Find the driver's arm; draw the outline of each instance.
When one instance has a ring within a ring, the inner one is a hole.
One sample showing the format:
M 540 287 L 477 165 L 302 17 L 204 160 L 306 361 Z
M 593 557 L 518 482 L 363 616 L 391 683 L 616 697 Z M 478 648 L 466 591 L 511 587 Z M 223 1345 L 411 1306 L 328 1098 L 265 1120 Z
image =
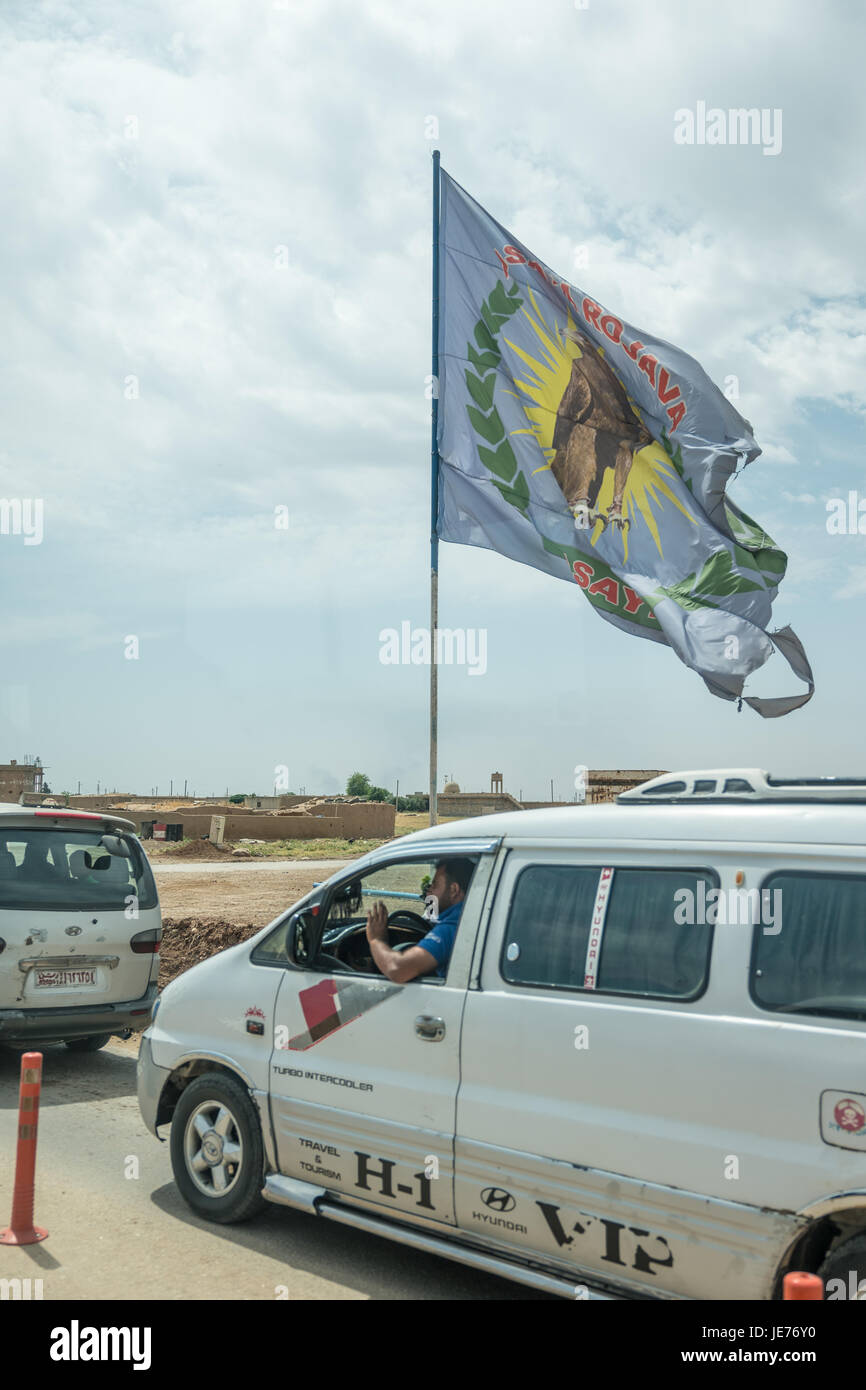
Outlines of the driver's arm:
M 387 943 L 387 911 L 383 903 L 379 902 L 372 907 L 367 917 L 366 932 L 372 958 L 380 971 L 391 982 L 402 983 L 435 970 L 439 963 L 432 954 L 420 946 L 413 946 L 404 951 L 399 952 L 392 949 Z

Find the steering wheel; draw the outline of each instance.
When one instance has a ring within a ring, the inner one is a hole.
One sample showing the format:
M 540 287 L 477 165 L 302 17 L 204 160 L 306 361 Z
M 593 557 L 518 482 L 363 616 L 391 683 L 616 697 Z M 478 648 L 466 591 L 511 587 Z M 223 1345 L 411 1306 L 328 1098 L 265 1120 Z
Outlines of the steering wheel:
M 418 940 L 429 931 L 432 924 L 420 914 L 406 909 L 399 909 L 389 915 L 387 921 L 388 927 L 402 925 L 416 929 L 419 933 Z M 340 943 L 341 948 L 366 933 L 366 924 L 360 924 L 355 928 L 345 934 Z M 398 943 L 391 948 L 396 951 L 403 951 L 416 944 L 416 941 L 406 941 Z M 344 967 L 346 962 L 340 962 Z M 320 955 L 320 959 L 327 958 Z
M 398 909 L 388 915 L 388 926 L 397 925 L 408 925 L 416 927 L 425 934 L 430 930 L 432 923 L 420 914 L 407 909 Z M 400 919 L 409 919 L 404 924 Z
M 388 915 L 388 927 L 399 925 L 406 925 L 417 928 L 425 936 L 433 924 L 420 914 L 407 909 L 399 909 Z M 417 941 L 404 941 L 392 946 L 393 950 L 400 952 L 408 949 L 417 944 Z M 403 923 L 398 919 L 407 919 Z

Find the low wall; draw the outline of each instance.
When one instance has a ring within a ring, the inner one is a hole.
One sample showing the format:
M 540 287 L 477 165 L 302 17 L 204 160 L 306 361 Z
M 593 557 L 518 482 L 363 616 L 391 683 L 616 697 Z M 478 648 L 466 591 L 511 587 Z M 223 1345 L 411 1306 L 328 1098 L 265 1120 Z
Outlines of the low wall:
M 263 810 L 272 812 L 289 808 L 308 801 L 313 798 L 304 795 L 296 794 L 279 794 L 277 795 L 253 796 L 246 796 L 242 804 L 242 809 L 251 810 Z
M 572 806 L 579 804 L 572 801 L 547 801 L 524 801 L 522 804 L 522 809 L 527 810 L 551 808 L 550 809 Z
M 366 802 L 362 803 L 333 803 L 328 805 L 328 813 L 337 818 L 341 828 L 341 834 L 346 838 L 354 837 L 373 838 L 393 838 L 395 830 L 395 807 L 387 803 Z
M 120 816 L 133 822 L 139 829 L 143 821 L 184 824 L 184 838 L 200 838 L 209 834 L 211 815 L 222 815 L 226 817 L 225 840 L 235 840 L 241 837 L 260 839 L 357 838 L 391 839 L 395 832 L 395 808 L 391 804 L 372 802 L 342 803 L 323 803 L 321 815 L 293 814 L 291 810 L 272 811 L 254 811 L 232 804 L 181 804 L 155 809 L 150 799 L 129 797 L 119 806 L 120 797 L 73 797 L 69 803 L 78 809 L 99 810 L 113 809 Z
M 509 794 L 504 793 L 440 793 L 437 799 L 438 815 L 465 818 L 519 810 L 523 809 L 522 804 Z
M 225 816 L 224 840 L 234 842 L 242 838 L 264 840 L 331 838 L 342 838 L 340 822 L 333 817 L 275 816 L 241 814 Z M 156 816 L 152 813 L 140 817 L 134 812 L 126 812 L 127 818 L 132 820 L 140 832 L 142 822 L 155 820 L 159 823 L 182 824 L 184 838 L 194 839 L 210 836 L 211 815 L 189 815 L 185 813 L 162 813 Z
M 200 798 L 186 798 L 175 796 L 154 796 L 117 793 L 110 795 L 75 795 L 68 797 L 69 808 L 94 810 L 119 809 L 126 806 L 147 808 L 155 803 L 167 803 L 172 806 L 189 807 L 218 811 L 227 804 L 223 801 L 205 802 Z M 229 803 L 228 810 L 238 810 L 237 806 Z M 57 800 L 64 800 L 59 795 Z

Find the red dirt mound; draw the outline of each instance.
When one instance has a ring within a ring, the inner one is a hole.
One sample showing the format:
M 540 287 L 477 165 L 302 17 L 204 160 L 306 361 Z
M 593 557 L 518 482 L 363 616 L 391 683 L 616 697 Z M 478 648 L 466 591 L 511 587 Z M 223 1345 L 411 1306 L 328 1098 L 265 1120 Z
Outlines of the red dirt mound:
M 167 856 L 184 858 L 209 859 L 221 859 L 231 854 L 231 846 L 218 846 L 207 839 L 190 839 L 181 843 L 167 851 Z
M 159 984 L 161 989 L 179 974 L 213 955 L 253 936 L 261 929 L 261 924 L 241 924 L 231 923 L 219 918 L 193 917 L 177 919 L 163 919 L 163 935 L 160 954 Z

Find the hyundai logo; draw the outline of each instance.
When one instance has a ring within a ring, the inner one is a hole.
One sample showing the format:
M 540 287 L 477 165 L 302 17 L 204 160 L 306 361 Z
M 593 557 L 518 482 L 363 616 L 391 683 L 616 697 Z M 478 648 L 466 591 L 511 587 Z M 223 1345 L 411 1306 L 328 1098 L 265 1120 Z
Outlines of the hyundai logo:
M 80 934 L 82 929 L 77 926 L 73 925 L 65 928 L 65 934 L 72 936 L 76 936 Z
M 490 1208 L 502 1212 L 511 1211 L 515 1206 L 515 1199 L 510 1193 L 503 1189 L 495 1187 L 487 1187 L 481 1193 L 481 1201 Z

